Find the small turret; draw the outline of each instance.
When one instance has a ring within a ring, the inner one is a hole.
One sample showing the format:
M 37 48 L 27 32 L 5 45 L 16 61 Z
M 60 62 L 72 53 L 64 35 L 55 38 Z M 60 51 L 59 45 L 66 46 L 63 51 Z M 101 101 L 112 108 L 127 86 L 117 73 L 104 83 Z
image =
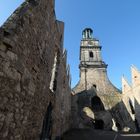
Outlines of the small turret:
M 91 28 L 87 28 L 83 30 L 82 35 L 83 39 L 93 39 L 93 30 Z

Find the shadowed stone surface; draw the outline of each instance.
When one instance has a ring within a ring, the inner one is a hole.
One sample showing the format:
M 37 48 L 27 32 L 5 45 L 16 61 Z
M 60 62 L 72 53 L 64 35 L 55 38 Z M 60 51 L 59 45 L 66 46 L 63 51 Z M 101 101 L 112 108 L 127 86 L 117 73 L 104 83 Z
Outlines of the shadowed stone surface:
M 94 130 L 88 129 L 74 129 L 68 132 L 63 135 L 62 140 L 79 140 L 77 139 L 84 140 L 139 140 L 140 138 L 140 134 L 121 134 L 113 132 L 107 131 Z
M 13 13 L 0 29 L 0 140 L 38 140 L 42 137 L 54 139 L 57 136 L 59 136 L 64 132 L 69 129 L 70 119 L 70 110 L 71 104 L 70 97 L 70 77 L 69 70 L 66 63 L 66 53 L 63 49 L 63 37 L 64 23 L 56 20 L 54 8 L 54 0 L 27 0 Z M 53 84 L 53 92 L 50 87 L 50 86 L 51 80 Z M 51 109 L 47 110 L 51 103 Z M 55 57 L 57 57 L 57 62 L 54 61 Z M 46 117 L 46 115 L 48 111 L 49 117 Z M 52 73 L 56 73 L 53 78 Z M 56 67 L 54 70 L 54 63 L 55 63 Z M 43 126 L 46 124 L 48 126 Z

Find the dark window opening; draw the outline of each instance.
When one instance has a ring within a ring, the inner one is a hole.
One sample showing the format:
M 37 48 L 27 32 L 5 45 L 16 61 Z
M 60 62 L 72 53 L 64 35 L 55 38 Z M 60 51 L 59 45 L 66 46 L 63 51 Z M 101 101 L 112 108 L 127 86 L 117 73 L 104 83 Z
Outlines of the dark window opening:
M 96 89 L 98 87 L 95 85 L 92 86 Z
M 41 140 L 51 139 L 51 133 L 52 119 L 52 104 L 50 103 L 47 109 L 47 111 L 44 118 L 43 123 L 42 131 L 40 139 Z
M 57 87 L 57 79 L 55 78 L 53 85 L 53 91 L 56 91 Z
M 95 120 L 94 127 L 96 129 L 104 129 L 104 121 L 102 120 Z
M 89 52 L 90 59 L 91 58 L 93 58 L 93 52 Z
M 132 114 L 135 114 L 135 111 L 133 105 L 132 106 L 132 102 L 129 98 L 129 103 L 131 110 Z
M 91 99 L 91 104 L 93 111 L 95 111 L 96 112 L 105 110 L 104 107 L 104 106 L 102 102 L 99 97 L 96 96 Z
M 117 122 L 116 123 L 116 127 L 119 129 L 117 130 L 121 130 L 121 125 Z

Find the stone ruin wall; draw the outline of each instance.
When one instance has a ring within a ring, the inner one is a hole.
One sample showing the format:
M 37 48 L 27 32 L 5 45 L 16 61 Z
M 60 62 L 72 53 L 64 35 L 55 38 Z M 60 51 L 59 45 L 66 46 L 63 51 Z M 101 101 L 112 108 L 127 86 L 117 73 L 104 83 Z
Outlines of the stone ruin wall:
M 129 84 L 129 83 L 125 77 L 122 77 L 122 85 L 123 101 L 129 111 L 130 114 L 133 119 L 134 120 L 137 127 L 138 131 L 140 131 L 140 72 L 136 67 L 132 65 L 131 68 L 131 84 Z
M 129 110 L 127 110 L 127 107 L 122 100 L 123 100 L 123 96 L 121 93 L 121 91 L 116 88 L 109 80 L 105 71 L 97 70 L 97 72 L 89 69 L 86 73 L 87 75 L 87 89 L 85 89 L 85 81 L 84 76 L 83 74 L 81 78 L 80 76 L 80 82 L 73 88 L 72 105 L 72 118 L 74 123 L 75 118 L 77 118 L 76 122 L 77 122 L 78 118 L 81 118 L 81 115 L 80 117 L 74 112 L 78 112 L 82 109 L 77 106 L 81 106 L 80 104 L 81 104 L 79 99 L 82 98 L 83 98 L 86 107 L 88 102 L 89 106 L 88 107 L 90 106 L 92 97 L 93 97 L 97 95 L 101 100 L 105 108 L 106 112 L 109 112 L 110 116 L 110 118 L 106 115 L 101 113 L 103 117 L 104 122 L 110 122 L 107 120 L 111 119 L 110 123 L 113 119 L 116 126 L 117 123 L 118 127 L 118 130 L 124 131 L 126 128 L 130 128 L 130 131 L 135 132 L 136 130 L 136 128 L 133 120 L 131 117 Z M 95 90 L 96 95 L 92 90 L 92 86 L 90 89 L 88 85 L 95 85 L 93 84 L 97 85 L 97 90 Z M 88 97 L 88 94 L 86 94 L 91 92 L 91 97 Z M 105 127 L 105 129 L 110 129 L 110 125 L 107 126 L 109 127 Z M 96 116 L 95 118 L 96 118 L 100 119 L 101 117 Z M 72 126 L 74 128 L 76 123 L 75 122 Z M 85 98 L 89 98 L 88 100 Z M 112 127 L 113 129 L 113 124 Z M 94 78 L 93 76 L 94 74 Z
M 61 134 L 69 128 L 70 120 L 70 79 L 69 71 L 66 64 L 66 53 L 63 53 L 63 47 L 62 49 L 63 41 L 63 32 L 64 24 L 56 20 L 54 9 L 54 0 L 31 0 L 23 3 L 9 18 L 0 29 L 0 139 L 7 140 L 29 140 L 39 140 L 41 134 L 43 123 L 44 117 L 48 106 L 51 101 L 53 107 L 52 116 L 52 125 L 51 129 L 52 137 L 60 136 Z M 55 75 L 56 84 L 54 93 L 50 89 L 50 83 L 52 79 L 52 72 L 54 65 L 54 59 L 56 54 L 60 54 L 56 58 L 60 60 L 57 66 L 57 71 Z

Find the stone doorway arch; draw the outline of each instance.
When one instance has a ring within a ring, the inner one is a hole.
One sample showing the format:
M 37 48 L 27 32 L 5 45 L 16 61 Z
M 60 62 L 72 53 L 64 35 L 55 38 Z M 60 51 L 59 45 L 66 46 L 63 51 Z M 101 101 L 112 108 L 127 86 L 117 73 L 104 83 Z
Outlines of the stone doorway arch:
M 95 112 L 104 111 L 105 109 L 103 104 L 101 100 L 98 96 L 93 96 L 95 97 L 91 98 L 91 106 L 93 111 Z

